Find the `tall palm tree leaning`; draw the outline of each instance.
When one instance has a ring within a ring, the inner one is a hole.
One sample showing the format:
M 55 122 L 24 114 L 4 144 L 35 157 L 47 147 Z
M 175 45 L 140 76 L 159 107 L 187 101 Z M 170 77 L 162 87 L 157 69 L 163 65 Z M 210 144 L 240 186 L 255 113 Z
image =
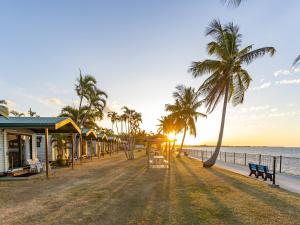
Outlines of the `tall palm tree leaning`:
M 201 113 L 197 111 L 201 105 L 201 101 L 197 98 L 199 98 L 199 94 L 194 88 L 190 87 L 186 87 L 182 85 L 176 86 L 176 91 L 172 94 L 175 99 L 175 104 L 166 104 L 166 111 L 171 112 L 170 116 L 174 119 L 174 124 L 181 124 L 181 130 L 183 130 L 183 136 L 180 149 L 178 156 L 179 157 L 182 150 L 187 131 L 189 130 L 190 134 L 196 137 L 196 121 L 199 116 L 206 117 L 206 115 Z
M 243 103 L 245 94 L 252 80 L 250 75 L 243 67 L 244 65 L 248 65 L 254 61 L 254 60 L 267 54 L 274 55 L 275 51 L 274 47 L 265 47 L 253 50 L 251 45 L 241 49 L 241 41 L 242 36 L 239 32 L 239 26 L 229 23 L 223 26 L 219 20 L 213 20 L 209 25 L 206 31 L 206 35 L 212 37 L 213 41 L 207 44 L 208 55 L 215 56 L 215 59 L 207 59 L 203 61 L 193 62 L 191 66 L 190 71 L 195 78 L 209 73 L 209 76 L 200 87 L 199 91 L 204 97 L 203 102 L 207 108 L 207 113 L 212 113 L 223 97 L 223 104 L 222 117 L 218 140 L 216 148 L 211 158 L 204 162 L 203 167 L 210 167 L 214 165 L 218 156 L 222 142 L 223 134 L 224 131 L 227 103 L 231 101 L 234 106 Z

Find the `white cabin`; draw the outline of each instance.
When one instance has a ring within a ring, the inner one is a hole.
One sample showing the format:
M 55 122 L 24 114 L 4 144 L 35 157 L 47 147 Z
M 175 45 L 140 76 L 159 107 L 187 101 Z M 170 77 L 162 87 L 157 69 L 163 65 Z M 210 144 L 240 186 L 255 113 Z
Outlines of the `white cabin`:
M 10 129 L 0 129 L 0 173 L 4 173 L 17 168 L 22 168 L 28 164 L 27 159 L 31 159 L 35 162 L 37 158 L 36 135 L 33 131 L 26 129 Z

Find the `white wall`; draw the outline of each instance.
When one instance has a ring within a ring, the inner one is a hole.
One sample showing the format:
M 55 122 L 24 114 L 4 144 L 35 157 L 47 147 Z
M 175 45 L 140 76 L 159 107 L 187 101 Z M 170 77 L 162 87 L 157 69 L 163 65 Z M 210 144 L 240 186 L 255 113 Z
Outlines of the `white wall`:
M 7 133 L 17 134 L 30 135 L 32 136 L 32 158 L 34 161 L 37 157 L 36 138 L 36 134 L 29 130 L 23 129 L 14 130 L 10 129 L 3 129 L 1 130 L 0 131 L 0 172 L 6 172 L 8 169 L 9 164 L 8 160 L 7 149 Z M 29 139 L 26 138 L 26 159 L 28 159 L 30 155 L 29 151 Z
M 38 134 L 35 136 L 43 138 L 41 140 L 40 147 L 37 147 L 37 158 L 41 161 L 46 161 L 45 158 L 45 135 L 41 134 Z M 52 135 L 48 135 L 48 158 L 50 161 L 54 161 L 56 158 L 55 151 L 52 152 L 52 146 L 51 141 Z M 36 141 L 35 142 L 36 144 Z
M 5 149 L 6 149 L 6 134 L 5 130 L 1 129 L 3 130 L 0 130 L 0 172 L 5 172 L 7 169 L 7 164 L 8 162 Z

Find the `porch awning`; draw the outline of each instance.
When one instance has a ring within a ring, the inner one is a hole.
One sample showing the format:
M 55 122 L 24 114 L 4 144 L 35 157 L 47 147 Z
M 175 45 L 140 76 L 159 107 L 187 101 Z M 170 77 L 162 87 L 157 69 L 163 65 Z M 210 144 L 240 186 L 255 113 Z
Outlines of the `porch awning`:
M 0 117 L 0 128 L 21 129 L 29 129 L 37 133 L 44 133 L 46 128 L 48 128 L 49 133 L 81 133 L 81 129 L 77 126 L 73 120 L 67 117 L 8 117 L 8 119 L 4 118 L 5 117 Z
M 97 137 L 98 140 L 103 141 L 107 141 L 108 138 L 107 138 L 106 134 L 98 134 Z
M 93 129 L 87 128 L 82 128 L 81 131 L 83 137 L 94 138 L 96 139 L 97 137 L 97 135 Z
M 116 141 L 116 137 L 112 136 L 108 136 L 107 140 L 110 141 Z
M 160 134 L 155 134 L 157 135 L 153 135 L 151 136 L 146 138 L 145 141 L 150 142 L 157 142 L 155 143 L 159 142 L 157 143 L 161 142 L 165 142 L 169 141 L 168 137 L 166 135 Z

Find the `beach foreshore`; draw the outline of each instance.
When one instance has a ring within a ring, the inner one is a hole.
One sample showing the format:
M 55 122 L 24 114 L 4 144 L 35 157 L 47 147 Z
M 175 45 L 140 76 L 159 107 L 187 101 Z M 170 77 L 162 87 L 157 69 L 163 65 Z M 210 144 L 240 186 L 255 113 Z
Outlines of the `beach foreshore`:
M 76 166 L 74 170 L 66 168 L 59 171 L 48 179 L 44 177 L 38 179 L 14 182 L 0 182 L 0 224 L 98 224 L 102 225 L 111 224 L 170 224 L 174 225 L 197 224 L 276 224 L 294 225 L 300 224 L 300 195 L 277 188 L 270 188 L 268 184 L 216 167 L 204 169 L 201 162 L 187 157 L 176 158 L 171 157 L 171 169 L 148 169 L 145 151 L 137 152 L 135 160 L 127 161 L 123 152 L 107 157 L 90 161 Z
M 276 176 L 276 184 L 280 186 L 279 187 L 289 191 L 294 192 L 300 194 L 300 176 L 295 176 L 281 173 L 277 173 Z M 242 166 L 237 164 L 227 163 L 226 163 L 222 161 L 217 161 L 216 166 L 220 168 L 228 170 L 245 176 L 265 182 L 271 185 L 273 183 L 270 181 L 263 181 L 262 179 L 258 179 L 253 177 L 249 177 L 249 171 L 248 167 Z M 190 156 L 188 157 L 201 161 L 200 157 Z

